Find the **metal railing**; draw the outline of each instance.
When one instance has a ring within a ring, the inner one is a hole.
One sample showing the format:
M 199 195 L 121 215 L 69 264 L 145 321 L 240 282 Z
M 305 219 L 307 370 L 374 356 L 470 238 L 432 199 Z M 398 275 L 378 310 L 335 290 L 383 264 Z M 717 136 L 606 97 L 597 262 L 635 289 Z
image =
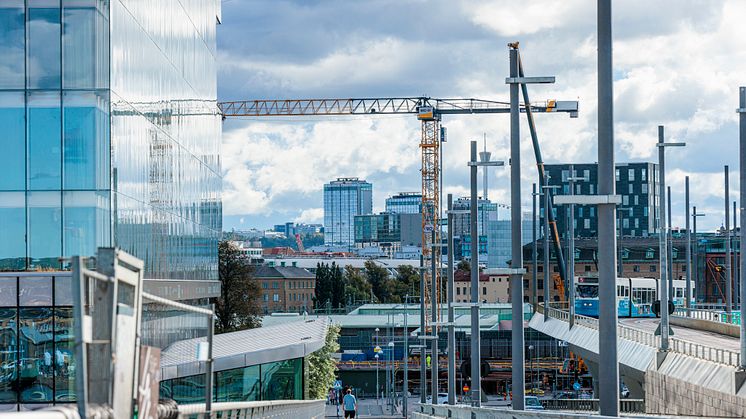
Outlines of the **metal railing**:
M 736 311 L 732 311 L 730 314 L 725 312 L 721 309 L 714 310 L 701 308 L 693 308 L 677 307 L 673 315 L 714 322 L 731 324 L 736 325 L 740 325 L 740 312 Z
M 597 412 L 599 409 L 599 399 L 548 399 L 546 400 L 541 400 L 543 407 L 548 410 L 584 411 L 591 412 Z M 644 413 L 645 411 L 644 399 L 620 399 L 620 412 L 629 413 Z
M 307 418 L 311 419 L 324 418 L 325 414 L 325 400 L 287 400 L 244 402 L 213 403 L 211 407 L 212 415 L 207 417 L 205 404 L 178 405 L 178 419 L 205 419 L 209 418 L 234 419 L 275 418 L 286 418 L 290 419 Z
M 670 351 L 721 364 L 736 367 L 740 366 L 740 352 L 726 349 L 718 348 L 673 337 L 669 337 L 669 349 Z M 651 347 L 656 348 L 660 346 L 660 337 L 649 331 L 642 330 L 619 324 L 617 327 L 617 333 L 618 337 Z M 552 304 L 548 307 L 544 307 L 541 303 L 537 311 L 540 313 L 548 312 L 550 317 L 567 322 L 569 322 L 569 312 L 560 309 L 552 308 Z M 593 329 L 598 331 L 598 320 L 593 318 L 576 314 L 574 317 L 576 326 L 581 326 Z M 703 311 L 694 309 L 694 311 Z

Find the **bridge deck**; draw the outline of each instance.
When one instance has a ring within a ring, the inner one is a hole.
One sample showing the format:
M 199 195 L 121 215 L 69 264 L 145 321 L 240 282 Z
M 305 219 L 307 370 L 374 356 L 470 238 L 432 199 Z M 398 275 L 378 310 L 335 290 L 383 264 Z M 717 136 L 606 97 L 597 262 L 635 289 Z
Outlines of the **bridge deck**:
M 739 339 L 731 336 L 679 326 L 671 326 L 674 332 L 673 337 L 699 344 L 734 351 L 740 351 Z M 660 319 L 656 318 L 625 318 L 619 320 L 619 323 L 625 326 L 649 332 L 654 332 L 658 326 Z

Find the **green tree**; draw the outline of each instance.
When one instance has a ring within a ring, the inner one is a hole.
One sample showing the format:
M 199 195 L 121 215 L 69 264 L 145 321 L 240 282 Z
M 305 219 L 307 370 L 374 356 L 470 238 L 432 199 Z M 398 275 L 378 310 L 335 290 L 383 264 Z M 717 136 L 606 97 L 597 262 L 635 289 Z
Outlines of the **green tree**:
M 370 284 L 374 295 L 379 302 L 386 303 L 391 301 L 391 285 L 389 282 L 389 275 L 388 271 L 371 260 L 365 261 L 365 276 Z
M 219 246 L 219 279 L 221 283 L 221 294 L 215 304 L 215 325 L 217 334 L 259 327 L 261 323 L 260 315 L 261 311 L 259 300 L 261 290 L 258 282 L 253 276 L 253 269 L 248 259 L 243 256 L 238 248 L 227 241 L 220 241 Z
M 329 274 L 330 286 L 332 293 L 331 301 L 334 308 L 340 308 L 344 307 L 346 303 L 345 288 L 345 284 L 341 268 L 333 261 L 329 269 Z
M 358 270 L 349 265 L 345 267 L 344 278 L 344 290 L 345 300 L 347 304 L 353 304 L 357 302 L 367 301 L 371 301 L 372 288 L 366 277 L 361 274 Z
M 419 297 L 420 279 L 420 275 L 417 268 L 410 265 L 402 265 L 397 268 L 397 273 L 395 278 L 396 284 L 395 293 L 402 302 L 407 294 L 411 297 Z
M 336 373 L 336 362 L 332 354 L 336 353 L 339 349 L 338 339 L 340 332 L 340 325 L 330 325 L 328 328 L 325 341 L 325 345 L 320 349 L 314 352 L 307 357 L 308 363 L 308 393 L 310 399 L 325 399 L 329 390 L 334 384 Z
M 329 269 L 328 265 L 324 263 L 318 263 L 315 276 L 316 281 L 315 286 L 314 304 L 317 311 L 322 310 L 326 307 L 328 301 L 331 305 L 332 295 L 332 287 Z
M 457 265 L 457 270 L 467 271 L 467 272 L 471 270 L 470 264 L 469 262 L 465 260 L 461 260 Z

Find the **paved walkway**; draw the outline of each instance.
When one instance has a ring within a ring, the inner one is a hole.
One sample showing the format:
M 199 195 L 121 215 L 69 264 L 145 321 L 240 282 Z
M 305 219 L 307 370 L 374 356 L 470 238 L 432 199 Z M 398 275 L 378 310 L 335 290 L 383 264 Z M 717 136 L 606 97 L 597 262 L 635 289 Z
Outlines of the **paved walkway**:
M 673 337 L 700 344 L 729 350 L 740 351 L 740 346 L 739 339 L 737 338 L 712 332 L 704 331 L 678 326 L 672 326 L 674 333 Z M 625 318 L 619 320 L 620 324 L 649 332 L 654 332 L 658 326 L 660 319 L 656 318 Z
M 375 399 L 363 399 L 358 401 L 358 411 L 356 417 L 365 418 L 401 418 L 401 414 L 396 412 L 392 416 L 388 408 L 383 400 L 378 401 Z M 338 417 L 343 418 L 344 413 L 341 405 L 337 413 L 337 406 L 331 405 L 326 405 L 326 418 L 334 418 Z

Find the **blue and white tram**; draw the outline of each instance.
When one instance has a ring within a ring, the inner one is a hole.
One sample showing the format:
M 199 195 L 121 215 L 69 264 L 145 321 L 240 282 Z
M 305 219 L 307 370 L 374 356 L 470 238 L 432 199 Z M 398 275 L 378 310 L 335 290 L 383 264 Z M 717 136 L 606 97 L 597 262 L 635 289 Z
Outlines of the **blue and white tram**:
M 655 278 L 627 278 L 616 278 L 617 302 L 618 317 L 655 317 L 652 308 L 653 302 L 658 299 L 660 281 Z M 592 317 L 598 317 L 598 277 L 577 277 L 575 291 L 575 313 Z M 686 280 L 673 280 L 673 289 L 672 300 L 676 306 L 684 305 Z

